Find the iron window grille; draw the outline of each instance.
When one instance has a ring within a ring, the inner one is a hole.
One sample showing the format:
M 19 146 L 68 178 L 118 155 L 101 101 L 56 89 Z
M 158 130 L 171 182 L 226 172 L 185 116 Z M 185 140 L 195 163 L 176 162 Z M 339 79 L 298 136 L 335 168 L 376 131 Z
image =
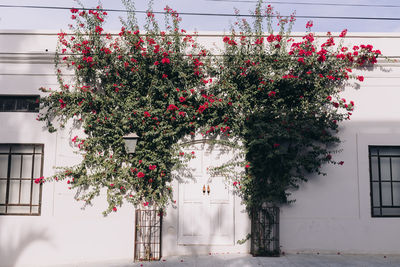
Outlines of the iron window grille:
M 400 217 L 400 146 L 369 146 L 369 164 L 371 196 L 371 213 L 372 217 Z
M 35 183 L 35 179 L 40 178 L 43 173 L 44 149 L 44 144 L 0 144 L 0 215 L 40 215 L 41 211 L 42 183 Z
M 38 95 L 0 95 L 0 112 L 39 112 L 39 104 L 40 96 Z
M 151 207 L 147 208 L 137 209 L 135 213 L 135 236 L 134 261 L 151 261 L 160 260 L 161 256 L 161 240 L 162 218 L 163 214 L 161 210 Z
M 271 256 L 275 257 L 280 256 L 279 228 L 279 207 L 273 206 L 264 205 L 258 209 L 254 209 L 251 215 L 251 254 L 254 256 Z

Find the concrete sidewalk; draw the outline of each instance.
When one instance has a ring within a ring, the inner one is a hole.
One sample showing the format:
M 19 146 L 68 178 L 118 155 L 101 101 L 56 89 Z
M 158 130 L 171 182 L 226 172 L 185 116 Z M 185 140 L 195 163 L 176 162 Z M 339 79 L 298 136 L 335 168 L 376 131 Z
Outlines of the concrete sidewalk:
M 214 254 L 206 256 L 182 256 L 164 257 L 162 260 L 154 262 L 138 262 L 134 263 L 129 261 L 117 261 L 90 263 L 86 263 L 70 265 L 64 265 L 61 267 L 137 267 L 148 267 L 152 266 L 173 267 L 220 267 L 224 266 L 241 267 L 257 266 L 274 267 L 311 267 L 315 266 L 320 267 L 331 267 L 358 266 L 362 267 L 379 266 L 385 266 L 400 267 L 400 255 L 327 255 L 305 254 L 292 254 L 279 257 L 254 257 L 244 254 Z

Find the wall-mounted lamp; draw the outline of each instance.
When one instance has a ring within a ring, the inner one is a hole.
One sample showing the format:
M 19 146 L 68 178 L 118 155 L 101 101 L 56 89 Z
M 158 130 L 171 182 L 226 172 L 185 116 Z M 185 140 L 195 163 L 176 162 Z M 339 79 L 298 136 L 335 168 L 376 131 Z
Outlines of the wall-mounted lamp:
M 132 154 L 136 152 L 135 151 L 138 139 L 139 139 L 139 136 L 135 133 L 130 133 L 128 134 L 123 136 L 123 138 L 125 142 L 125 148 L 128 154 Z

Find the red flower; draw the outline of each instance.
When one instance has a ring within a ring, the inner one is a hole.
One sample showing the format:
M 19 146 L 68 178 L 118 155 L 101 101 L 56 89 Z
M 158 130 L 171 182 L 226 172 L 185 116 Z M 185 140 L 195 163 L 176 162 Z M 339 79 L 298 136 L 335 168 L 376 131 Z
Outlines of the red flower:
M 154 64 L 154 65 L 158 66 L 156 65 L 159 65 L 159 61 L 155 61 Z
M 200 105 L 200 106 L 197 111 L 200 113 L 204 112 L 204 111 L 206 108 L 206 106 L 204 105 Z
M 148 206 L 149 204 L 149 202 L 145 202 L 144 201 L 143 206 Z
M 176 105 L 170 104 L 167 108 L 167 112 L 168 110 L 171 111 L 178 110 L 179 109 Z
M 73 8 L 69 11 L 71 11 L 71 13 L 77 13 L 78 11 L 78 9 Z
M 146 175 L 142 172 L 138 172 L 137 175 L 138 178 L 142 178 Z
M 149 169 L 151 170 L 155 170 L 156 169 L 156 165 L 149 165 Z
M 167 78 L 169 76 L 165 74 L 164 75 L 163 73 L 162 78 Z
M 275 91 L 270 91 L 268 94 L 268 96 L 272 97 L 270 96 L 275 96 L 276 92 Z
M 344 161 L 342 161 L 338 162 L 339 165 L 343 165 L 344 163 Z
M 362 82 L 363 80 L 364 82 L 364 77 L 362 76 L 358 76 L 357 79 Z
M 312 22 L 311 20 L 307 22 L 306 27 L 306 28 L 311 29 L 309 28 L 313 27 L 313 20 Z
M 99 26 L 96 26 L 95 31 L 100 34 L 101 34 L 101 33 L 103 30 L 103 28 Z
M 184 97 L 179 97 L 179 101 L 181 102 L 185 102 L 186 100 L 186 98 Z
M 164 64 L 169 64 L 170 63 L 170 59 L 168 58 L 164 58 L 160 61 Z
M 305 64 L 304 59 L 305 58 L 300 57 L 299 59 L 298 57 L 298 62 L 301 63 Z
M 151 117 L 150 113 L 146 111 L 144 113 L 145 118 L 146 117 Z
M 33 181 L 37 184 L 45 182 L 44 181 L 44 177 L 43 176 L 41 177 L 34 180 L 36 181 Z
M 274 148 L 278 148 L 280 145 L 281 144 L 275 143 L 273 144 Z
M 339 36 L 340 37 L 345 37 L 347 33 L 347 29 L 344 29 Z
M 272 42 L 274 41 L 274 35 L 272 34 L 267 37 L 267 41 L 271 43 Z
M 60 107 L 62 110 L 66 105 L 62 99 L 59 99 Z
M 228 43 L 226 42 L 230 41 L 230 38 L 227 36 L 226 35 L 223 39 L 223 42 Z
M 316 59 L 320 62 L 322 62 L 326 61 L 326 56 L 325 55 L 321 55 Z
M 249 168 L 250 166 L 248 163 L 245 167 L 245 168 Z
M 114 205 L 113 210 L 115 213 L 117 210 L 117 209 Z

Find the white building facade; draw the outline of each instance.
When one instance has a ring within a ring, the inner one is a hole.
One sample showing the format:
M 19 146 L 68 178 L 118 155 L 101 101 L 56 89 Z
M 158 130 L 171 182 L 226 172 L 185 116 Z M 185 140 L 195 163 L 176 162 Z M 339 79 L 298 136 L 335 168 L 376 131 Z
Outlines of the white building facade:
M 74 192 L 70 191 L 66 182 L 37 184 L 31 179 L 54 174 L 56 167 L 72 165 L 79 159 L 73 152 L 70 132 L 66 130 L 51 134 L 36 119 L 35 105 L 21 100 L 21 96 L 33 101 L 39 94 L 39 86 L 57 88 L 53 59 L 57 37 L 53 32 L 20 32 L 0 31 L 0 147 L 0 214 L 0 259 L 0 266 L 18 266 L 49 265 L 119 259 L 133 259 L 135 235 L 135 216 L 133 207 L 126 206 L 104 218 L 101 213 L 107 206 L 104 194 L 93 206 L 82 210 L 83 204 L 74 200 Z M 342 152 L 334 157 L 345 162 L 342 166 L 328 165 L 324 167 L 328 175 L 312 177 L 291 195 L 297 202 L 280 208 L 280 240 L 281 250 L 287 253 L 400 253 L 400 104 L 400 63 L 381 61 L 373 69 L 363 72 L 365 79 L 360 88 L 348 87 L 343 94 L 344 99 L 355 101 L 355 110 L 351 120 L 341 124 L 340 133 Z M 250 221 L 240 200 L 227 189 L 222 179 L 212 179 L 207 173 L 207 168 L 222 159 L 219 153 L 208 153 L 203 144 L 195 144 L 192 148 L 196 153 L 194 180 L 187 183 L 174 182 L 176 208 L 169 207 L 163 219 L 161 246 L 162 256 L 217 253 L 249 253 L 250 246 L 249 242 L 239 245 L 236 240 L 245 238 L 250 231 Z M 348 35 L 347 42 L 355 44 L 371 44 L 387 56 L 397 56 L 400 43 L 400 35 L 376 34 Z M 198 41 L 210 47 L 221 45 L 221 38 L 216 34 L 203 34 Z M 12 107 L 3 103 L 16 103 Z M 203 193 L 203 186 L 210 192 Z

